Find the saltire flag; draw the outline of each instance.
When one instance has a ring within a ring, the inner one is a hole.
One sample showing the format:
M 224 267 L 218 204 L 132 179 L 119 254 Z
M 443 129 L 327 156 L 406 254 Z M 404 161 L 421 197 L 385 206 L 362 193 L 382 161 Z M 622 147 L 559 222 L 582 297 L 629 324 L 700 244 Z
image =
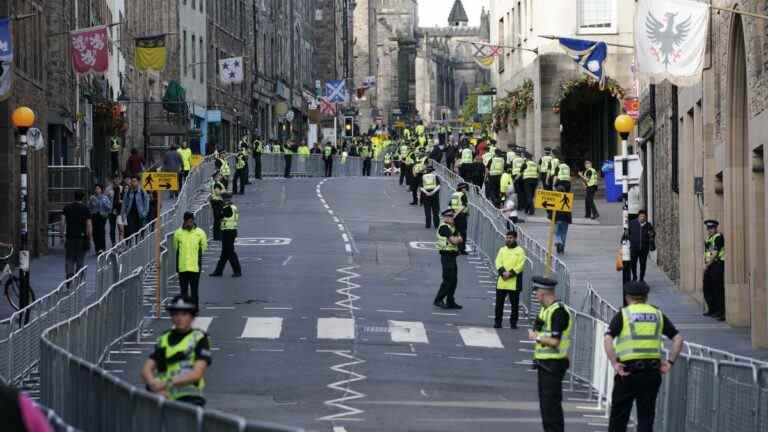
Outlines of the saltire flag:
M 369 76 L 364 79 L 362 84 L 361 87 L 367 89 L 371 88 L 376 87 L 376 77 L 374 76 Z
M 637 5 L 634 27 L 636 73 L 653 84 L 666 80 L 677 86 L 689 86 L 700 82 L 705 61 L 705 55 L 710 17 L 710 9 L 708 3 L 688 0 L 640 0 Z
M 475 54 L 474 52 L 473 58 L 477 64 L 486 69 L 490 69 L 494 63 L 497 56 L 501 55 L 503 50 L 502 47 L 498 46 L 483 44 L 476 43 L 472 43 L 472 45 L 475 49 Z
M 326 89 L 325 96 L 330 102 L 337 103 L 343 103 L 347 102 L 348 97 L 346 87 L 346 80 L 331 80 L 326 82 Z
M 13 48 L 11 18 L 0 19 L 0 101 L 7 99 L 11 95 L 13 72 Z
M 576 63 L 580 65 L 585 73 L 599 82 L 601 89 L 604 85 L 606 76 L 604 69 L 605 63 L 607 56 L 607 46 L 605 42 L 566 38 L 557 38 L 561 47 Z
M 109 64 L 109 53 L 108 49 L 109 39 L 107 32 L 107 25 L 100 26 L 77 30 L 70 32 L 70 39 L 71 57 L 74 71 L 78 74 L 94 73 L 95 74 L 102 74 L 107 71 Z
M 137 69 L 143 71 L 149 69 L 160 71 L 164 70 L 166 63 L 166 34 L 161 35 L 145 37 L 135 39 L 135 63 Z
M 219 59 L 219 70 L 220 82 L 223 84 L 238 84 L 243 82 L 244 76 L 243 57 L 231 57 L 233 58 Z
M 320 99 L 320 109 L 321 113 L 327 115 L 331 116 L 335 116 L 336 114 L 336 105 L 330 101 L 325 97 L 324 97 Z

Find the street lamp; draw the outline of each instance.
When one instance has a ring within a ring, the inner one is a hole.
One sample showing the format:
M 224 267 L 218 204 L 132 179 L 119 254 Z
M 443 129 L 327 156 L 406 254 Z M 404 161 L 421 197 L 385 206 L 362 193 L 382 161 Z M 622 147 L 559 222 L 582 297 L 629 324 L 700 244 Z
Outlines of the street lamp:
M 621 241 L 623 268 L 623 283 L 627 282 L 631 279 L 630 260 L 631 262 L 628 217 L 628 197 L 629 179 L 628 138 L 635 125 L 634 119 L 626 114 L 623 114 L 616 117 L 614 125 L 622 140 L 622 162 L 621 166 L 622 174 L 622 192 L 623 208 L 622 212 L 623 228 L 623 233 Z
M 19 264 L 20 292 L 19 307 L 21 310 L 29 304 L 29 262 L 28 239 L 28 170 L 27 155 L 28 149 L 27 136 L 27 132 L 30 127 L 34 125 L 35 119 L 35 114 L 29 107 L 19 107 L 12 114 L 11 121 L 18 131 L 20 142 L 20 170 L 21 174 L 20 197 L 21 221 L 21 241 L 19 253 Z

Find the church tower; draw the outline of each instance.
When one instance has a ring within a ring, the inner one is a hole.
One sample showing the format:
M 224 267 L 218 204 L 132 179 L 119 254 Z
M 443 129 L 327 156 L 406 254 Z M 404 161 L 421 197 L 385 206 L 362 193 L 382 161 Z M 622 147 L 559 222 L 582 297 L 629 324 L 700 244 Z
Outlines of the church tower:
M 467 27 L 469 20 L 461 0 L 455 0 L 453 7 L 448 18 L 448 22 L 450 27 Z

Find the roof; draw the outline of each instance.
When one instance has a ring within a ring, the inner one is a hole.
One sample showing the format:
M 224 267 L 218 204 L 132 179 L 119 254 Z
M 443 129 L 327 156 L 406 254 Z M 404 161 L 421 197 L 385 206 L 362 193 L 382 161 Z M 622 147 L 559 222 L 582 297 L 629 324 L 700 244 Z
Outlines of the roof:
M 454 4 L 450 13 L 448 20 L 449 24 L 453 25 L 455 23 L 468 23 L 469 21 L 468 17 L 461 0 L 455 0 Z

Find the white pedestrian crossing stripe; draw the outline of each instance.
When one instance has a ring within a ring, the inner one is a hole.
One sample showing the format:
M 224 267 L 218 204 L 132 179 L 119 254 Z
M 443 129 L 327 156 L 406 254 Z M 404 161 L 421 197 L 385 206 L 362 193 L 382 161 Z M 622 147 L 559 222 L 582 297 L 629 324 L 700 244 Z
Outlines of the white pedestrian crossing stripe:
M 402 321 L 388 320 L 391 338 L 392 342 L 415 343 L 428 343 L 428 340 L 425 327 L 422 322 Z
M 248 317 L 241 336 L 241 338 L 279 339 L 282 331 L 283 318 L 275 317 Z
M 213 317 L 196 317 L 192 323 L 192 327 L 201 330 L 205 332 L 207 332 L 213 320 Z
M 319 318 L 317 321 L 317 338 L 322 339 L 343 340 L 355 338 L 355 323 L 354 319 L 346 318 Z
M 504 348 L 499 337 L 495 330 L 491 328 L 469 327 L 459 327 L 459 332 L 463 341 L 466 346 L 494 348 Z

